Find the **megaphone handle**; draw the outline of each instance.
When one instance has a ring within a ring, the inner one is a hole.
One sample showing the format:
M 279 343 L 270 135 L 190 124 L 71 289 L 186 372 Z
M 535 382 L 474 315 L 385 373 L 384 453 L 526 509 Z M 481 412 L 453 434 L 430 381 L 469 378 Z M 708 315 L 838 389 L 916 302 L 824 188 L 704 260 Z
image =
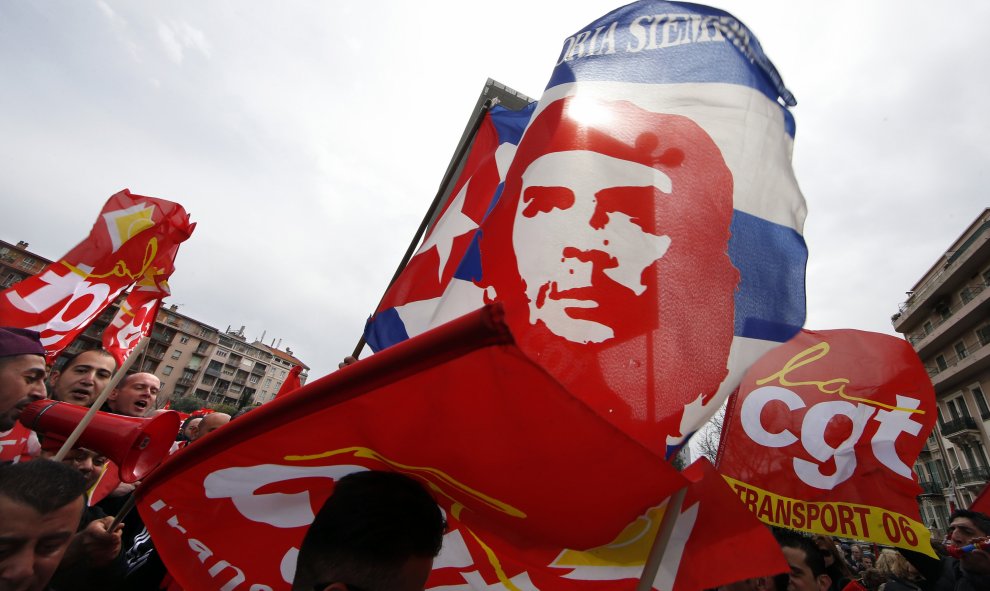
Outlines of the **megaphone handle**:
M 107 532 L 111 534 L 120 526 L 123 519 L 133 510 L 136 505 L 137 499 L 135 492 L 131 492 L 127 499 L 115 516 Z

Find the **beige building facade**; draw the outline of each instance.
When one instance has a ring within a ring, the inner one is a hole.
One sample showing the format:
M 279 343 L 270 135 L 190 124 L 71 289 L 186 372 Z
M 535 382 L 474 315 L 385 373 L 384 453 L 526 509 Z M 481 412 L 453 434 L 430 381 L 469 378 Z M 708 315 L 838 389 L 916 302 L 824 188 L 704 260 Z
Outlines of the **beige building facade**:
M 914 467 L 923 490 L 919 503 L 924 522 L 935 531 L 945 533 L 949 513 L 955 508 L 967 508 L 990 479 L 990 401 L 987 396 L 990 391 L 990 207 L 982 212 L 912 288 L 892 319 L 895 330 L 905 335 L 923 361 L 934 386 L 938 408 L 938 419 L 935 429 Z

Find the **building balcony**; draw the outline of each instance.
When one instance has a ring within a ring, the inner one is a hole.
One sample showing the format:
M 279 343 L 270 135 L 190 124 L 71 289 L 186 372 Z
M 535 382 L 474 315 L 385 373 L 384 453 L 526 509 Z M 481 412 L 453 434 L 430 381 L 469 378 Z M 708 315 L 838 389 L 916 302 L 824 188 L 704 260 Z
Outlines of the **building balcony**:
M 907 329 L 917 326 L 932 310 L 931 305 L 955 291 L 958 285 L 958 278 L 964 277 L 968 279 L 979 272 L 990 254 L 990 224 L 984 222 L 972 236 L 955 251 L 946 254 L 940 271 L 919 288 L 903 303 L 899 307 L 899 312 L 892 317 L 892 324 L 897 332 L 906 333 Z
M 979 440 L 980 436 L 979 426 L 976 420 L 967 416 L 945 422 L 941 428 L 943 436 L 954 442 L 958 441 L 963 442 L 970 440 Z
M 939 496 L 943 496 L 943 490 L 947 485 L 944 484 L 937 480 L 933 481 L 925 480 L 918 480 L 922 490 L 921 496 L 931 496 L 935 495 Z
M 207 368 L 205 371 L 205 375 L 217 378 L 221 377 L 221 372 L 219 369 Z
M 976 348 L 970 350 L 964 358 L 953 355 L 945 359 L 944 367 L 930 361 L 925 365 L 937 394 L 948 392 L 954 387 L 967 380 L 972 381 L 976 375 L 990 370 L 990 347 L 986 344 L 977 344 Z
M 195 382 L 195 377 L 182 377 L 177 380 L 176 385 L 180 386 L 191 387 Z
M 949 346 L 973 329 L 976 322 L 982 321 L 990 310 L 990 290 L 981 283 L 968 285 L 963 288 L 967 302 L 942 309 L 943 317 L 931 320 L 930 330 L 920 329 L 906 336 L 911 343 L 920 357 L 926 358 Z
M 982 467 L 967 469 L 956 469 L 954 472 L 956 478 L 956 482 L 961 486 L 984 486 L 990 479 L 990 468 Z

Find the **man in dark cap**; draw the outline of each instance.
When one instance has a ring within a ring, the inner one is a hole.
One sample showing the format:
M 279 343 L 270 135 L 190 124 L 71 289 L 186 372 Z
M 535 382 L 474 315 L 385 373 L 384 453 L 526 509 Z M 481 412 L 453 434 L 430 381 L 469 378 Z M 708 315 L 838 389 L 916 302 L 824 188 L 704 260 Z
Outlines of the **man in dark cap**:
M 6 432 L 12 429 L 25 406 L 35 400 L 40 400 L 46 397 L 44 381 L 46 375 L 45 352 L 37 332 L 25 329 L 0 327 L 0 432 Z

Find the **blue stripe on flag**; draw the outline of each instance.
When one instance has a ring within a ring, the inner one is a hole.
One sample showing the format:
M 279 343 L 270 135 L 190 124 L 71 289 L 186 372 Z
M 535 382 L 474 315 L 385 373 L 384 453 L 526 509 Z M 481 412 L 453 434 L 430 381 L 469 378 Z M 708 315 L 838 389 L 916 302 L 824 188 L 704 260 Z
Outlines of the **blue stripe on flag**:
M 786 342 L 800 330 L 805 321 L 805 270 L 808 254 L 803 237 L 795 230 L 735 209 L 732 221 L 729 248 L 730 259 L 741 275 L 735 299 L 735 336 L 779 342 Z
M 494 106 L 490 110 L 491 120 L 496 129 L 499 140 L 499 144 L 505 143 L 518 144 L 525 129 L 536 107 L 537 103 L 534 101 L 522 109 L 516 111 L 510 110 L 499 105 Z
M 367 322 L 365 330 L 365 337 L 368 344 L 376 352 L 399 342 L 406 341 L 409 337 L 404 324 L 395 308 L 389 308 L 376 314 Z

